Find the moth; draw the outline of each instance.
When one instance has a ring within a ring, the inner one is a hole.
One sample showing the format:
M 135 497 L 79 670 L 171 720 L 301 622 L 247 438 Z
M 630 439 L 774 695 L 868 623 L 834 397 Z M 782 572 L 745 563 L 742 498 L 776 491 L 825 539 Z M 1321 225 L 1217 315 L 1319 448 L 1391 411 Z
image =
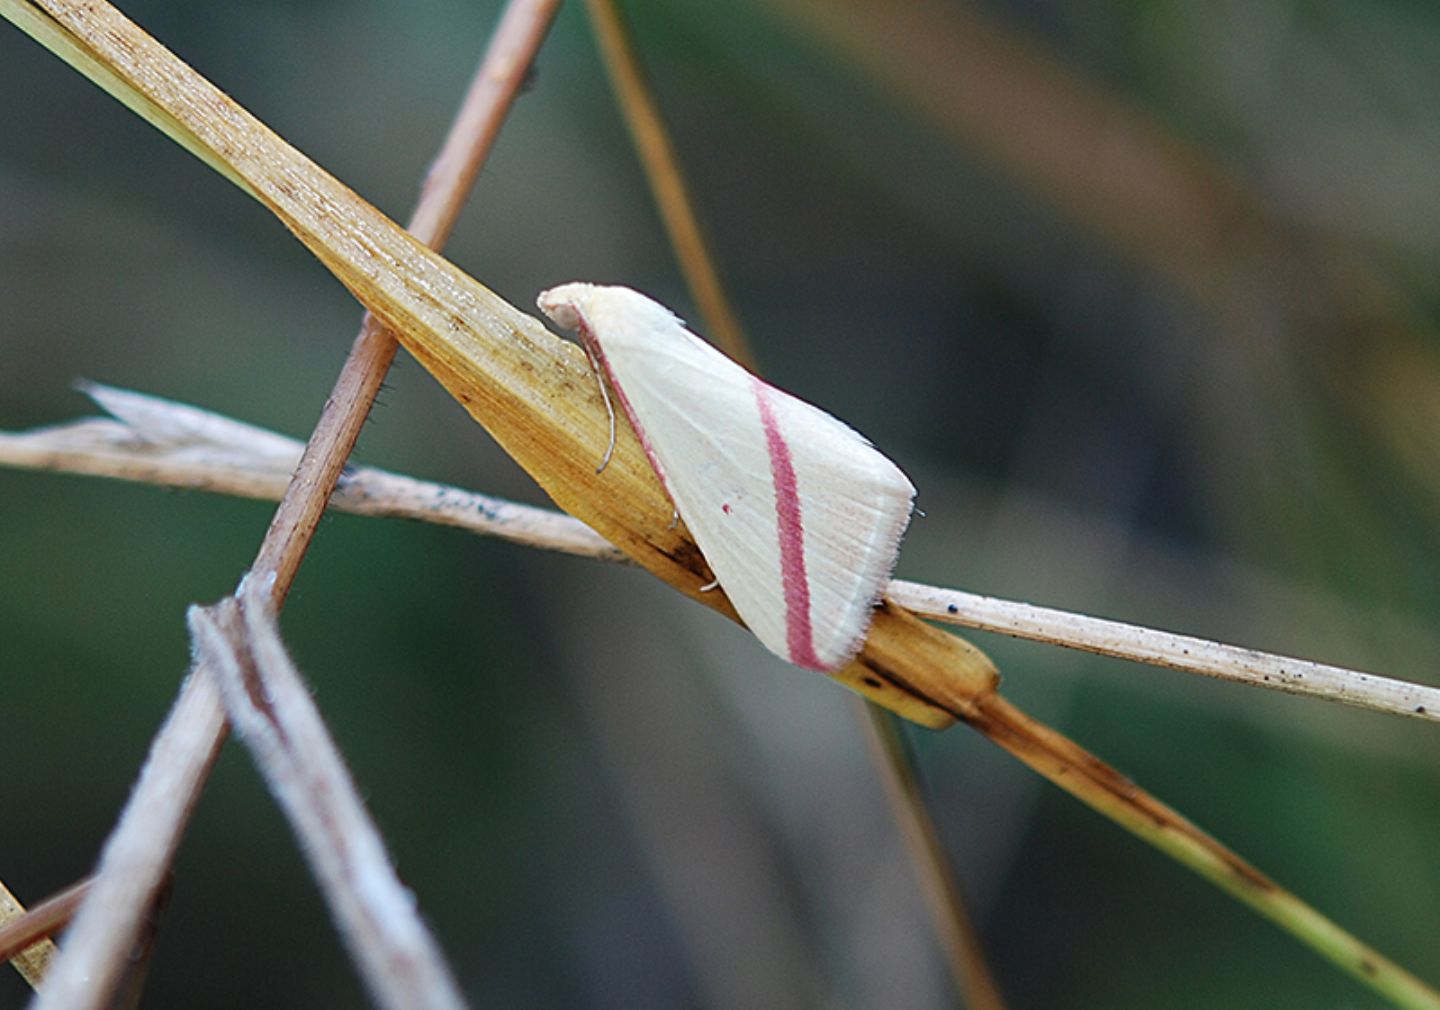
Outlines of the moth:
M 668 308 L 631 288 L 575 282 L 545 290 L 536 299 L 541 310 L 560 327 L 575 331 L 597 374 L 611 419 L 611 441 L 600 470 L 613 452 L 615 418 L 606 383 L 636 433 L 652 468 L 741 619 L 768 649 L 800 667 L 831 671 L 852 660 L 862 645 L 876 605 L 891 574 L 916 491 L 903 471 L 860 434 L 823 410 L 766 383 L 696 335 Z

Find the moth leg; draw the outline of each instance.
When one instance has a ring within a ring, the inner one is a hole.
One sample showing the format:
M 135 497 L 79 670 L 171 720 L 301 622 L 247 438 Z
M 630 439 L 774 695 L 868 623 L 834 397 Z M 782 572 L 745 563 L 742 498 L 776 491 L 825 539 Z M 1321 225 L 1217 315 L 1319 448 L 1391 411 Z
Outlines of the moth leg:
M 593 372 L 596 378 L 606 411 L 609 424 L 609 439 L 607 448 L 596 470 L 596 474 L 602 473 L 610 461 L 616 448 L 617 435 L 616 418 L 613 406 L 608 391 L 603 371 L 594 353 L 587 342 L 583 345 Z
M 703 593 L 712 591 L 719 587 L 720 583 L 718 578 L 713 578 L 710 582 L 700 587 L 699 591 Z

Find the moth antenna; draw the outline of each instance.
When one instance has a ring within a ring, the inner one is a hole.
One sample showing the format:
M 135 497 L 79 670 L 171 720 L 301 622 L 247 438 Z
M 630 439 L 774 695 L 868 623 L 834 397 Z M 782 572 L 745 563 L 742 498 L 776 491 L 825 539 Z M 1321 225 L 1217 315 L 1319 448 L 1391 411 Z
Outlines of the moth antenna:
M 597 358 L 587 342 L 584 347 L 599 388 L 607 413 L 609 425 L 609 439 L 607 449 L 595 471 L 597 475 L 603 472 L 608 465 L 616 448 L 617 436 L 616 419 L 614 409 L 607 390 L 604 374 Z

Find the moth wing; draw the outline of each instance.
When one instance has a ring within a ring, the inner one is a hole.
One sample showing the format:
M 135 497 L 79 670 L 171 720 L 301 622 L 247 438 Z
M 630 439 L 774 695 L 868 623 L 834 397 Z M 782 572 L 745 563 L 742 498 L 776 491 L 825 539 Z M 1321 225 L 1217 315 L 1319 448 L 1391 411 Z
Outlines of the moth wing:
M 646 340 L 600 338 L 606 364 L 679 512 L 746 626 L 772 651 L 802 665 L 834 669 L 850 659 L 863 641 L 876 602 L 892 570 L 902 534 L 910 516 L 913 488 L 900 469 L 855 431 L 822 410 L 762 382 L 675 321 L 673 332 L 649 334 Z M 788 456 L 798 514 L 802 568 L 785 571 L 783 497 L 775 460 L 777 447 Z M 807 641 L 796 643 L 797 620 L 805 628 Z M 792 613 L 798 600 L 804 615 Z
M 782 405 L 775 410 L 776 420 L 791 446 L 800 447 L 791 455 L 802 507 L 804 548 L 815 653 L 829 670 L 851 659 L 862 643 L 872 615 L 895 566 L 901 539 L 911 517 L 914 487 L 899 467 L 851 428 L 815 406 L 773 388 L 769 392 Z
M 749 373 L 718 351 L 710 355 L 691 347 L 656 341 L 644 350 L 606 346 L 606 361 L 613 380 L 676 508 L 723 589 L 748 627 L 768 648 L 787 658 L 786 606 L 776 524 L 776 503 L 770 460 Z

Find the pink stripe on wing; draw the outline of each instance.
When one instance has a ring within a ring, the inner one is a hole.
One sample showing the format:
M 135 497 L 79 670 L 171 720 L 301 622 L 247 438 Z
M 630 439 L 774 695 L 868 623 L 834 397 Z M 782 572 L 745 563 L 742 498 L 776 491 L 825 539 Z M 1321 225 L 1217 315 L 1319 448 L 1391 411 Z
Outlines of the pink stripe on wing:
M 775 495 L 782 582 L 786 606 L 787 648 L 790 660 L 800 666 L 822 670 L 827 667 L 814 652 L 809 587 L 804 555 L 804 538 L 797 482 L 789 447 L 782 433 L 771 401 L 772 389 L 762 381 L 752 376 L 752 383 L 769 450 Z

